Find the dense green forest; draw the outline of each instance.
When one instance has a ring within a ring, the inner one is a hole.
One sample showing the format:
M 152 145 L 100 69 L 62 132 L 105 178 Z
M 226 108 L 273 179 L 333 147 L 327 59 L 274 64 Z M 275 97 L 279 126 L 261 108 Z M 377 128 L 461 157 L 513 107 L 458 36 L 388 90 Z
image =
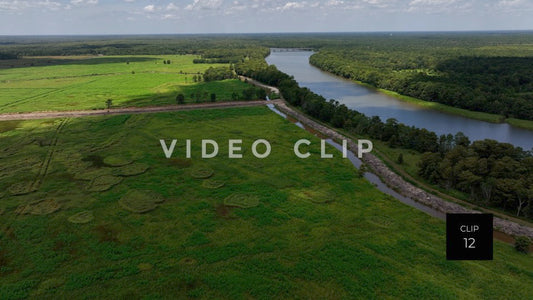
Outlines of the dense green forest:
M 435 45 L 429 41 L 415 46 L 408 42 L 398 45 L 385 42 L 368 45 L 359 45 L 326 47 L 311 57 L 310 62 L 315 66 L 343 77 L 363 82 L 373 86 L 397 92 L 404 95 L 470 110 L 499 114 L 508 117 L 533 120 L 533 36 L 527 44 L 511 44 L 503 46 L 479 45 L 469 45 L 452 39 L 445 43 Z

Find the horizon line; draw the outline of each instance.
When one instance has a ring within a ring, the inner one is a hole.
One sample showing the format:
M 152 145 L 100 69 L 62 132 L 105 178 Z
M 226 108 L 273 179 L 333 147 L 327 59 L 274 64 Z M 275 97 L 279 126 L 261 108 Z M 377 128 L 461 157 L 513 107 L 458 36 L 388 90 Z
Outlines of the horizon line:
M 83 36 L 92 37 L 115 36 L 184 36 L 203 35 L 207 36 L 212 35 L 262 35 L 275 34 L 279 35 L 302 34 L 377 34 L 384 33 L 388 34 L 397 33 L 533 33 L 533 29 L 484 29 L 482 30 L 400 30 L 387 30 L 365 31 L 308 31 L 280 32 L 224 32 L 182 33 L 86 33 L 70 34 L 66 33 L 42 34 L 0 34 L 0 38 L 3 37 L 66 37 Z

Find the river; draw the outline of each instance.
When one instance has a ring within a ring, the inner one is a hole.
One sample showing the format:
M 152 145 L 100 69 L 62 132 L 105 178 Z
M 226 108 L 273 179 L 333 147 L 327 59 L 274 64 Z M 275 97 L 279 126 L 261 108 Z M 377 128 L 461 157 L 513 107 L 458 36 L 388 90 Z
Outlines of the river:
M 413 104 L 404 102 L 369 88 L 357 84 L 352 81 L 327 73 L 309 64 L 309 57 L 314 53 L 309 51 L 294 51 L 292 52 L 272 52 L 266 59 L 267 63 L 275 65 L 280 70 L 294 77 L 301 86 L 307 87 L 312 91 L 323 96 L 327 99 L 334 99 L 350 108 L 370 116 L 378 116 L 384 121 L 389 118 L 394 118 L 403 123 L 436 132 L 438 135 L 443 134 L 462 132 L 472 140 L 492 139 L 502 142 L 506 142 L 530 151 L 533 147 L 533 131 L 517 128 L 505 123 L 497 124 L 475 120 L 420 107 Z

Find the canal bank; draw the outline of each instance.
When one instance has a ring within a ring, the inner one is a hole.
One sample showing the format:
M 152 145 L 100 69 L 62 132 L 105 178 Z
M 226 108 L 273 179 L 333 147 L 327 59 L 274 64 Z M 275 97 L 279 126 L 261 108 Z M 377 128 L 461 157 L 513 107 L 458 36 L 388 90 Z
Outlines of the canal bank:
M 368 153 L 363 155 L 362 160 L 371 170 L 374 174 L 378 176 L 389 188 L 403 196 L 411 199 L 440 213 L 440 214 L 430 212 L 415 205 L 407 204 L 442 219 L 446 213 L 481 213 L 472 209 L 468 209 L 458 204 L 450 202 L 427 192 L 406 181 L 399 175 L 390 170 L 379 158 L 372 154 Z M 357 153 L 357 143 L 334 130 L 315 121 L 303 114 L 290 107 L 285 102 L 278 102 L 275 106 L 277 110 L 288 116 L 293 118 L 299 122 L 304 126 L 319 133 L 324 136 L 335 141 L 346 139 L 348 142 L 348 149 L 352 152 Z M 496 230 L 511 236 L 526 236 L 533 239 L 533 228 L 525 225 L 521 224 L 495 216 L 493 223 Z M 394 194 L 388 193 L 404 203 L 406 202 L 394 195 Z

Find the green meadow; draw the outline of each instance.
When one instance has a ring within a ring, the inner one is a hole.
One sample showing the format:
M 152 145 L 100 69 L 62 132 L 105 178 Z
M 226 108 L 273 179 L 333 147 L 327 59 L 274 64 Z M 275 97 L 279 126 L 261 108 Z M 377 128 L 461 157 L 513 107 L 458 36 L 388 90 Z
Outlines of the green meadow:
M 519 254 L 510 245 L 495 241 L 494 261 L 447 261 L 445 257 L 445 223 L 401 203 L 382 193 L 360 176 L 358 171 L 338 154 L 332 159 L 320 159 L 320 140 L 288 122 L 264 107 L 220 109 L 137 115 L 103 116 L 89 118 L 0 122 L 0 299 L 36 298 L 119 298 L 282 299 L 288 298 L 327 299 L 360 298 L 366 299 L 403 298 L 429 299 L 486 298 L 528 299 L 533 294 L 533 262 L 531 255 Z M 273 149 L 269 157 L 260 160 L 252 155 L 251 144 L 257 139 L 267 139 Z M 201 138 L 219 141 L 219 157 L 200 159 Z M 309 159 L 297 159 L 293 153 L 293 144 L 302 137 L 311 140 Z M 243 139 L 242 159 L 228 159 L 227 139 Z M 158 139 L 178 139 L 173 158 L 166 159 Z M 192 139 L 192 159 L 185 159 L 185 139 Z
M 194 77 L 212 66 L 222 66 L 207 64 L 194 64 L 193 59 L 198 57 L 191 55 L 169 55 L 165 56 L 135 56 L 85 57 L 70 57 L 52 60 L 50 65 L 39 65 L 36 61 L 33 66 L 27 64 L 12 68 L 0 68 L 0 113 L 57 110 L 103 109 L 106 105 L 106 100 L 111 99 L 114 107 L 139 106 L 150 106 L 176 104 L 176 96 L 181 92 L 185 97 L 185 102 L 195 102 L 199 93 L 201 101 L 209 101 L 212 93 L 216 94 L 216 100 L 231 100 L 233 92 L 241 95 L 243 90 L 251 86 L 237 80 L 231 80 L 208 82 L 195 82 Z M 39 58 L 38 60 L 46 61 L 50 58 Z M 169 59 L 171 64 L 165 64 Z

